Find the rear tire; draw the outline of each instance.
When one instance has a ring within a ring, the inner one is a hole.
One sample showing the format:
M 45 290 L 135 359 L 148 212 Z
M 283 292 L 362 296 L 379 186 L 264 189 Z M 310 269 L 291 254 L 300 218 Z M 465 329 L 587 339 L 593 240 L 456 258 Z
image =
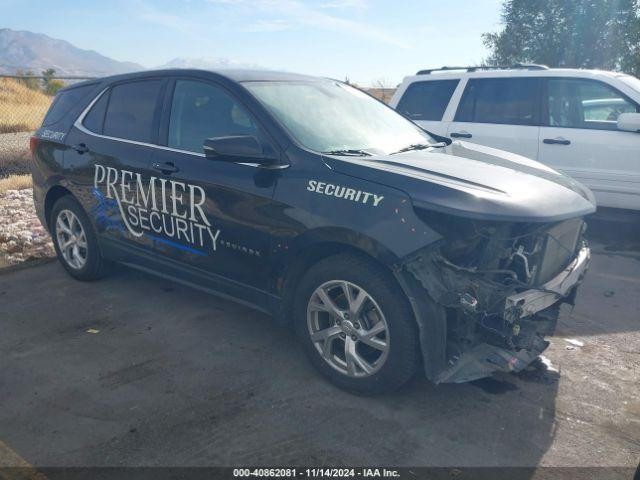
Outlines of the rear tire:
M 86 281 L 98 279 L 104 276 L 107 272 L 110 264 L 102 256 L 94 229 L 87 215 L 81 205 L 71 196 L 67 195 L 57 200 L 53 206 L 50 219 L 50 229 L 57 256 L 63 266 L 71 276 L 79 280 Z
M 378 265 L 364 257 L 340 254 L 326 258 L 312 267 L 301 279 L 294 301 L 294 318 L 296 330 L 313 365 L 334 384 L 353 393 L 368 395 L 379 394 L 395 390 L 407 382 L 416 372 L 420 361 L 417 328 L 408 300 L 391 275 Z

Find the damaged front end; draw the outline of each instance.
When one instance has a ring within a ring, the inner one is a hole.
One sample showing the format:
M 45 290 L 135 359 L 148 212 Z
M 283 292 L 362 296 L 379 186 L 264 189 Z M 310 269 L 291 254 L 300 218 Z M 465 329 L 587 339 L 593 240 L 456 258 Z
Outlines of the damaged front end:
M 577 287 L 582 281 L 590 260 L 590 252 L 584 239 L 585 224 L 580 217 L 553 223 L 529 223 L 478 221 L 423 211 L 419 214 L 423 221 L 443 235 L 442 239 L 405 260 L 401 267 L 406 283 L 413 291 L 412 302 L 421 316 L 418 320 L 427 376 L 436 382 L 465 382 L 485 377 L 497 371 L 509 372 L 522 370 L 550 345 L 544 338 L 554 333 L 561 303 L 573 303 Z M 426 293 L 426 298 L 420 298 L 419 290 Z

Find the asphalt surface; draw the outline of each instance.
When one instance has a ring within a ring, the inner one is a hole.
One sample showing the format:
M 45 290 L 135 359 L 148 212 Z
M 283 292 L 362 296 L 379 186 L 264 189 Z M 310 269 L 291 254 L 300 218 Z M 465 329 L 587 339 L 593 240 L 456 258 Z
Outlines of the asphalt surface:
M 593 264 L 573 309 L 565 305 L 557 333 L 546 355 L 556 369 L 495 378 L 470 384 L 436 386 L 419 377 L 394 395 L 366 399 L 342 392 L 319 377 L 307 361 L 292 332 L 278 326 L 267 316 L 203 293 L 121 267 L 105 280 L 85 284 L 72 280 L 56 262 L 0 272 L 0 443 L 33 466 L 74 466 L 169 465 L 174 466 L 257 465 L 538 466 L 606 466 L 635 467 L 640 457 L 640 256 L 635 248 L 637 224 L 605 222 L 595 240 Z

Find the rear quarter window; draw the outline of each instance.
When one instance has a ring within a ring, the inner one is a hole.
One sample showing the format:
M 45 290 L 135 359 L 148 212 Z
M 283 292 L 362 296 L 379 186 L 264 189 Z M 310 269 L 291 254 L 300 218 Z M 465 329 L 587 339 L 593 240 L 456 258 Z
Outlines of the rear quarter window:
M 95 133 L 102 134 L 105 114 L 109 99 L 109 91 L 103 93 L 100 97 L 94 104 L 89 111 L 82 122 L 85 128 Z
M 437 80 L 417 82 L 411 84 L 404 93 L 397 107 L 397 111 L 405 115 L 414 120 L 423 120 L 440 121 L 459 82 L 458 78 L 450 80 Z
M 92 84 L 60 91 L 55 97 L 43 121 L 42 126 L 50 126 L 55 124 L 61 120 L 72 108 L 82 102 L 93 89 L 96 84 Z

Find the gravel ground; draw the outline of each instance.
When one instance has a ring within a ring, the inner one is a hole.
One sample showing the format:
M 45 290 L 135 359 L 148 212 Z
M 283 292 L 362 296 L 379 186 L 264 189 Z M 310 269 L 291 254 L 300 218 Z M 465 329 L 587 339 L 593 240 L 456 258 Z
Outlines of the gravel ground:
M 53 256 L 55 252 L 49 234 L 40 223 L 36 215 L 32 195 L 32 189 L 24 189 L 22 190 L 9 190 L 4 194 L 0 194 L 0 209 L 3 213 L 0 217 L 0 266 L 20 263 L 27 260 Z
M 32 132 L 22 132 L 16 133 L 0 134 L 0 178 L 16 174 L 22 174 L 29 173 L 29 142 Z

